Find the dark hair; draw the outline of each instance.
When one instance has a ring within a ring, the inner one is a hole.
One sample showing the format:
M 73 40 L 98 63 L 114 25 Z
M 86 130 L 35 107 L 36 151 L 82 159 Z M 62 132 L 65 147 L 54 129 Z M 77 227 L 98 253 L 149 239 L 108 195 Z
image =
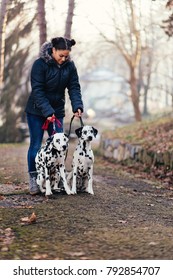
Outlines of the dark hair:
M 62 37 L 55 37 L 57 38 L 52 38 L 51 41 L 53 47 L 57 50 L 67 50 L 71 51 L 71 47 L 76 44 L 75 40 L 74 39 L 70 39 L 72 40 Z

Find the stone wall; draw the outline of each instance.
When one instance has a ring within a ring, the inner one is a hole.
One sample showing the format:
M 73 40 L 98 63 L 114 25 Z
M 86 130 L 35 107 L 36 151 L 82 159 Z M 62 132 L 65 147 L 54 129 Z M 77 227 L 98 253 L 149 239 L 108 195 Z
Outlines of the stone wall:
M 112 158 L 118 162 L 132 160 L 141 162 L 148 166 L 158 166 L 163 165 L 168 168 L 173 169 L 173 152 L 167 151 L 162 152 L 160 151 L 152 151 L 144 149 L 142 146 L 137 143 L 131 144 L 125 142 L 125 141 L 117 139 L 107 139 L 102 136 L 101 139 L 100 144 L 100 148 L 101 154 L 108 158 Z

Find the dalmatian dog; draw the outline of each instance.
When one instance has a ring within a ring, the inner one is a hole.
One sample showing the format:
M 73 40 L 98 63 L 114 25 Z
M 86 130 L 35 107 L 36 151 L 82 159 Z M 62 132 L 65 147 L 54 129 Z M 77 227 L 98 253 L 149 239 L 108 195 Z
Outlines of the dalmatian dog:
M 78 190 L 78 188 L 85 189 L 85 193 L 86 192 L 90 194 L 94 194 L 93 189 L 93 173 L 94 155 L 91 146 L 91 142 L 98 132 L 95 128 L 91 126 L 86 125 L 84 126 L 79 128 L 75 130 L 75 132 L 78 137 L 78 143 L 73 155 L 72 170 L 68 175 L 67 179 L 68 183 L 72 182 L 72 194 L 76 194 Z
M 70 188 L 69 187 L 67 183 L 66 176 L 65 163 L 64 163 L 66 151 L 68 146 L 68 137 L 63 133 L 55 133 L 55 134 L 48 138 L 44 145 L 41 148 L 38 152 L 35 160 L 36 164 L 37 178 L 37 183 L 39 187 L 41 192 L 45 193 L 46 197 L 52 195 L 52 189 L 57 190 L 60 179 L 61 177 L 63 184 L 64 188 L 67 194 L 71 194 Z

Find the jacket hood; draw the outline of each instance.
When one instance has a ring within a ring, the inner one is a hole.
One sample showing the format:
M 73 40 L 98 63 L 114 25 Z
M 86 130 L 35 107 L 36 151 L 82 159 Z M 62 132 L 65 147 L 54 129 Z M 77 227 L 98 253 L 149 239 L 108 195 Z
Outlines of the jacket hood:
M 54 63 L 55 61 L 52 57 L 52 47 L 53 47 L 51 42 L 47 42 L 43 43 L 40 49 L 40 55 L 39 53 L 40 58 L 41 58 L 47 63 Z M 65 63 L 71 60 L 70 56 L 67 61 L 66 61 L 61 65 L 67 64 Z
M 40 53 L 40 57 L 47 63 L 53 61 L 53 59 L 51 55 L 52 51 L 52 43 L 50 42 L 46 42 L 41 46 Z

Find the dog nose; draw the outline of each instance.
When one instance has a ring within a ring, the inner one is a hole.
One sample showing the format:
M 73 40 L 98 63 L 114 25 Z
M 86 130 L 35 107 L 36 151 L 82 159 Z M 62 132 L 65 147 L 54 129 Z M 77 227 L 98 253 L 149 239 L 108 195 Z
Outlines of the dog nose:
M 65 145 L 62 146 L 62 147 L 64 151 L 66 150 L 67 146 Z
M 92 136 L 89 136 L 88 139 L 90 141 L 92 141 Z

